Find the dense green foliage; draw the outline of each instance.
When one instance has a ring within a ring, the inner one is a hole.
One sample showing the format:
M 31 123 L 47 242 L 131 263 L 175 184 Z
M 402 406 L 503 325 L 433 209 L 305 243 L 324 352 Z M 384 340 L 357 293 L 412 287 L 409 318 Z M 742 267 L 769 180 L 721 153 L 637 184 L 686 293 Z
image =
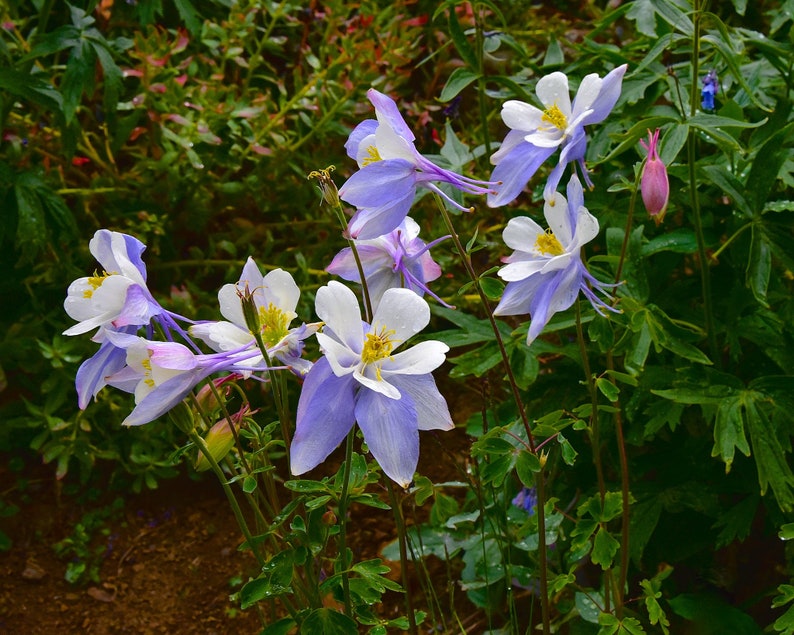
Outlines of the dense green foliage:
M 485 179 L 491 170 L 488 159 L 506 132 L 498 113 L 507 98 L 533 102 L 537 78 L 560 69 L 576 82 L 628 62 L 622 96 L 608 120 L 591 128 L 587 160 L 595 186 L 585 197 L 602 230 L 587 252 L 587 266 L 602 280 L 623 282 L 615 291 L 620 313 L 599 316 L 586 302 L 558 315 L 528 348 L 526 318 L 497 321 L 522 403 L 512 401 L 501 352 L 476 289 L 497 302 L 504 287 L 495 270 L 507 250 L 499 238 L 509 216 L 541 216 L 545 166 L 510 208 L 491 209 L 469 198 L 476 211 L 453 218 L 479 278 L 471 282 L 451 243 L 433 251 L 445 274 L 432 289 L 457 309 L 435 306 L 429 334 L 452 347 L 441 388 L 462 411 L 451 414 L 472 438 L 457 478 L 440 484 L 420 475 L 400 503 L 427 508 L 407 534 L 415 553 L 449 560 L 460 587 L 494 632 L 518 632 L 543 620 L 574 633 L 679 632 L 688 620 L 699 633 L 794 633 L 794 555 L 788 546 L 794 505 L 791 441 L 794 434 L 794 114 L 792 110 L 794 2 L 723 3 L 677 0 L 566 3 L 555 9 L 523 3 L 329 2 L 323 4 L 265 0 L 60 2 L 12 0 L 0 13 L 0 252 L 3 337 L 0 341 L 0 450 L 33 449 L 63 477 L 88 481 L 98 460 L 112 463 L 114 479 L 136 490 L 176 473 L 181 456 L 193 465 L 196 448 L 168 418 L 131 430 L 119 426 L 132 405 L 127 396 L 107 389 L 83 412 L 76 407 L 74 373 L 97 344 L 60 335 L 72 323 L 62 309 L 67 285 L 94 265 L 85 245 L 99 227 L 130 233 L 145 243 L 150 289 L 174 312 L 216 320 L 218 287 L 235 279 L 249 254 L 264 268 L 290 270 L 303 293 L 297 313 L 313 322 L 313 292 L 331 278 L 323 269 L 346 243 L 308 173 L 335 164 L 338 184 L 356 169 L 343 150 L 348 131 L 371 114 L 365 93 L 371 86 L 394 97 L 417 137 L 417 149 L 446 167 Z M 285 619 L 263 632 L 346 633 L 366 624 L 374 632 L 415 627 L 407 616 L 390 622 L 376 612 L 382 593 L 399 589 L 379 559 L 352 563 L 330 511 L 344 518 L 350 504 L 388 506 L 377 494 L 378 466 L 354 451 L 338 473 L 317 481 L 272 475 L 285 443 L 268 414 L 248 422 L 229 460 L 233 486 L 248 494 L 277 487 L 294 493 L 283 509 L 272 509 L 257 538 L 283 545 L 241 593 L 242 608 L 279 598 Z M 668 168 L 671 198 L 664 222 L 656 224 L 644 213 L 637 190 L 644 156 L 638 140 L 661 128 L 661 158 Z M 458 632 L 463 615 L 450 616 L 425 579 L 426 602 L 417 608 L 444 632 Z M 448 233 L 430 195 L 417 200 L 411 213 L 429 238 Z M 721 81 L 714 111 L 701 108 L 701 79 L 713 68 Z M 539 487 L 543 517 L 510 503 L 521 489 Z M 745 593 L 739 561 L 770 569 L 764 582 Z M 347 600 L 347 615 L 321 606 L 326 592 Z M 269 403 L 269 391 L 248 386 L 252 404 Z M 397 542 L 383 556 L 400 560 Z M 244 457 L 262 464 L 249 473 Z

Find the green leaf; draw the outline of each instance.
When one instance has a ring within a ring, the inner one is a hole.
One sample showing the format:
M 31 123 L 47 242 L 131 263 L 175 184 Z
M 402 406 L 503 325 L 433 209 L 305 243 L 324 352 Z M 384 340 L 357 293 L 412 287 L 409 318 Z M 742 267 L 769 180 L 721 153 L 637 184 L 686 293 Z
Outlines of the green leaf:
M 321 608 L 315 610 L 302 622 L 300 631 L 301 635 L 357 635 L 358 629 L 355 621 L 342 613 L 328 608 Z
M 761 630 L 750 616 L 714 595 L 700 593 L 698 594 L 683 594 L 669 600 L 670 605 L 676 614 L 692 622 L 691 628 L 695 632 L 722 633 L 729 633 L 739 635 L 761 635 Z
M 768 307 L 767 292 L 772 266 L 772 251 L 764 231 L 753 225 L 750 251 L 745 274 L 746 285 L 751 289 L 756 300 L 764 307 Z
M 287 550 L 278 553 L 266 563 L 259 577 L 246 583 L 240 591 L 241 608 L 246 609 L 262 600 L 275 597 L 292 592 L 290 585 L 292 580 L 295 551 Z
M 527 451 L 521 451 L 518 456 L 515 465 L 517 474 L 523 485 L 529 488 L 534 487 L 536 483 L 536 479 L 535 474 L 539 473 L 541 469 L 540 459 L 537 454 Z
M 458 20 L 454 5 L 450 4 L 448 8 L 448 22 L 449 34 L 457 51 L 461 58 L 470 69 L 478 69 L 479 67 L 477 56 Z
M 16 97 L 27 100 L 49 110 L 61 113 L 63 108 L 63 99 L 60 93 L 48 82 L 39 77 L 10 68 L 0 68 L 0 89 L 1 89 Z
M 90 94 L 93 92 L 95 73 L 96 55 L 93 48 L 87 41 L 83 41 L 81 46 L 73 48 L 60 84 L 63 97 L 63 109 L 65 121 L 67 125 L 73 121 L 76 110 L 84 93 Z
M 762 408 L 757 406 L 756 401 L 747 401 L 747 425 L 750 433 L 751 443 L 759 478 L 760 489 L 762 496 L 770 486 L 779 506 L 785 513 L 794 509 L 794 476 L 777 432 L 769 418 Z
M 718 403 L 714 429 L 714 446 L 711 453 L 713 457 L 720 456 L 725 464 L 726 473 L 730 471 L 734 457 L 734 452 L 736 448 L 746 456 L 750 456 L 750 449 L 745 434 L 745 411 L 746 403 L 743 393 L 733 397 L 721 399 Z
M 187 29 L 193 35 L 198 35 L 201 30 L 201 18 L 190 0 L 173 0 L 180 17 L 184 22 Z
M 789 540 L 794 539 L 794 523 L 788 523 L 783 525 L 782 525 L 778 535 L 782 540 Z
M 458 67 L 450 75 L 440 94 L 439 99 L 442 102 L 447 102 L 454 98 L 464 89 L 471 84 L 479 79 L 481 75 L 464 67 Z
M 657 525 L 661 515 L 663 504 L 659 497 L 654 497 L 634 504 L 631 509 L 630 520 L 630 534 L 631 538 L 629 548 L 631 559 L 639 569 L 643 553 Z
M 605 527 L 601 526 L 596 534 L 593 544 L 593 548 L 591 554 L 591 559 L 594 564 L 601 565 L 602 569 L 605 570 L 611 567 L 614 558 L 620 546 L 620 544 L 610 533 Z
M 713 527 L 720 530 L 715 540 L 715 547 L 719 549 L 728 545 L 734 541 L 743 542 L 750 534 L 759 503 L 759 497 L 755 495 L 750 495 L 727 511 L 719 516 Z
M 285 617 L 267 626 L 261 631 L 260 635 L 288 635 L 298 625 L 292 617 Z
M 490 277 L 479 278 L 479 283 L 486 297 L 491 300 L 498 300 L 502 295 L 505 285 L 501 280 Z
M 564 461 L 567 465 L 572 466 L 574 465 L 576 457 L 578 453 L 564 436 L 560 432 L 557 436 L 557 440 L 561 448 L 561 454 Z
M 620 390 L 616 385 L 606 378 L 596 378 L 596 385 L 600 392 L 611 402 L 616 403 L 619 399 Z

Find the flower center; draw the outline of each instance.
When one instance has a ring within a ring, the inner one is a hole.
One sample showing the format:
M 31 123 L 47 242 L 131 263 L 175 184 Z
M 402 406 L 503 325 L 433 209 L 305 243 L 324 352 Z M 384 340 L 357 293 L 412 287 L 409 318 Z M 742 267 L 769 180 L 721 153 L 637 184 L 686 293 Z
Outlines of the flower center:
M 559 108 L 556 103 L 544 111 L 541 120 L 551 124 L 560 130 L 564 131 L 567 127 L 567 117 Z
M 553 256 L 557 256 L 565 253 L 564 249 L 559 241 L 550 229 L 547 229 L 545 233 L 538 236 L 535 243 L 535 248 L 542 254 Z
M 277 307 L 270 303 L 267 308 L 263 307 L 259 307 L 259 322 L 263 341 L 269 347 L 274 346 L 288 334 L 288 328 L 290 321 L 290 317 Z
M 145 358 L 141 363 L 144 370 L 144 383 L 151 388 L 155 388 L 155 382 L 152 376 L 152 369 L 151 362 L 150 358 Z
M 389 338 L 397 332 L 393 330 L 388 330 L 383 326 L 379 332 L 375 332 L 367 333 L 361 356 L 362 361 L 366 364 L 372 363 L 389 357 L 394 347 L 394 342 Z
M 87 281 L 91 288 L 87 289 L 83 292 L 83 297 L 86 299 L 90 299 L 92 296 L 94 291 L 100 287 L 106 278 L 110 277 L 111 275 L 115 275 L 115 272 L 107 272 L 103 271 L 102 274 L 99 274 L 95 271 L 93 276 L 88 277 Z
M 382 160 L 377 149 L 374 145 L 370 145 L 367 149 L 368 156 L 362 160 L 363 166 L 366 166 L 372 163 Z

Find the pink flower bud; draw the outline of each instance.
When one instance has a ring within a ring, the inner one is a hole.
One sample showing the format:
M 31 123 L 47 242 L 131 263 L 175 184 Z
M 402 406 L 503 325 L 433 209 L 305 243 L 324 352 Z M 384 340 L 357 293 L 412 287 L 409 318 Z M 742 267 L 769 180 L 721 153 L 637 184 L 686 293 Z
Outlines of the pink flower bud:
M 659 157 L 657 151 L 657 146 L 660 130 L 656 129 L 652 134 L 649 130 L 648 144 L 641 140 L 640 144 L 647 150 L 648 154 L 641 177 L 641 194 L 646 209 L 657 225 L 663 220 L 669 200 L 669 184 L 666 167 Z

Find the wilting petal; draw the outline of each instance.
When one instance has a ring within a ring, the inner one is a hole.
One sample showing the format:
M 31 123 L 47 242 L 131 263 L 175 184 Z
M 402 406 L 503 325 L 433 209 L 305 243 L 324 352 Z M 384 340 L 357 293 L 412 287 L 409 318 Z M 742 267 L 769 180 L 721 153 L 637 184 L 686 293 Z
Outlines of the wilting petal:
M 406 392 L 399 400 L 390 399 L 376 392 L 364 390 L 360 393 L 355 409 L 355 416 L 362 431 L 368 447 L 386 475 L 404 488 L 410 485 L 418 462 L 419 450 L 419 441 L 417 423 L 417 412 L 413 400 Z
M 299 475 L 309 471 L 323 461 L 343 440 L 355 422 L 355 389 L 356 383 L 351 376 L 339 378 L 335 376 L 325 358 L 320 358 L 306 376 L 299 400 L 296 418 L 296 431 L 290 447 L 290 467 L 292 474 Z

